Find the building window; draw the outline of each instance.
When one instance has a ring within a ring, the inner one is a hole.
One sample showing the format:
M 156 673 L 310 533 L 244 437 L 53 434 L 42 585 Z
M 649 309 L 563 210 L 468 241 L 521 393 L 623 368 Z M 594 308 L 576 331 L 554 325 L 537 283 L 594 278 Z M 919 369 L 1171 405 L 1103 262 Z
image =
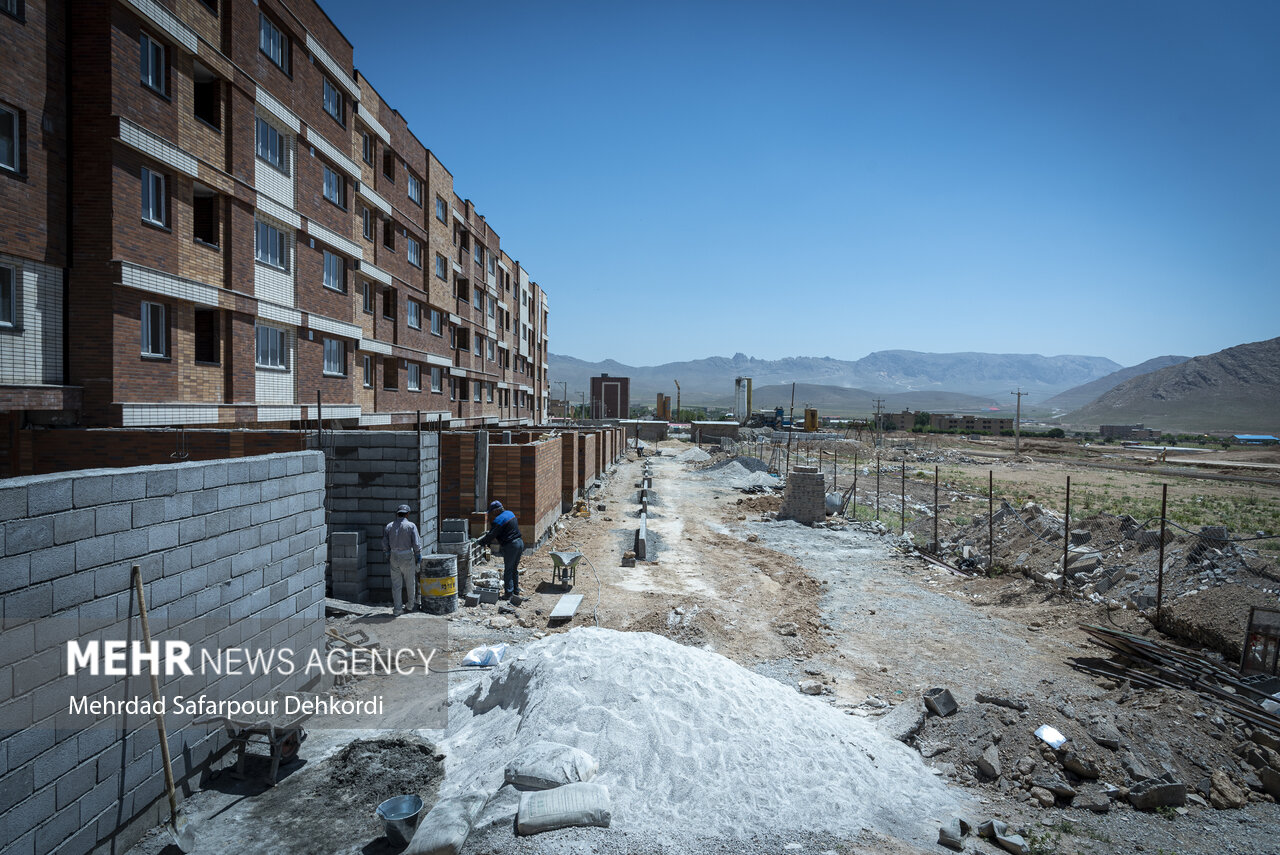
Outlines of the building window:
M 421 329 L 421 305 L 418 301 L 411 299 L 407 299 L 407 325 L 412 328 Z
M 196 362 L 219 364 L 220 360 L 221 331 L 220 326 L 220 311 L 213 309 L 198 309 L 194 310 L 194 358 Z
M 486 399 L 487 403 L 494 403 L 494 398 L 495 384 L 491 382 L 485 384 L 486 390 Z
M 446 218 L 447 210 L 445 201 L 441 197 L 436 197 L 435 206 L 436 210 L 435 215 L 438 220 L 443 223 L 446 222 Z
M 443 372 L 440 366 L 431 366 L 431 391 L 438 394 L 442 392 L 442 386 Z
M 325 288 L 346 293 L 346 270 L 345 259 L 341 256 L 323 249 L 323 284 Z
M 474 247 L 474 260 L 477 265 L 483 265 L 484 261 L 484 247 L 477 242 Z
M 362 156 L 365 163 L 372 165 L 374 153 L 374 144 L 372 135 L 367 132 L 362 132 Z
M 479 287 L 475 287 L 472 294 L 473 300 L 473 305 L 475 309 L 483 310 L 485 297 Z
M 383 245 L 388 249 L 394 251 L 395 247 L 395 238 L 396 228 L 393 220 L 383 220 Z
M 383 359 L 384 389 L 393 391 L 398 388 L 398 371 L 399 361 L 393 357 L 388 357 Z
M 289 40 L 284 34 L 264 13 L 260 13 L 260 50 L 271 59 L 271 61 L 287 73 L 289 72 Z
M 437 254 L 435 258 L 435 273 L 436 277 L 447 281 L 447 263 L 445 258 L 443 255 Z
M 1 11 L 21 21 L 23 20 L 22 9 L 22 4 L 23 0 L 0 0 L 0 11 Z
M 420 181 L 410 173 L 407 177 L 407 184 L 408 196 L 410 200 L 421 206 L 422 202 L 422 186 Z
M 323 344 L 324 374 L 330 376 L 346 376 L 346 342 L 340 339 L 323 338 Z
M 287 270 L 287 249 L 285 236 L 283 231 L 259 220 L 255 225 L 255 257 L 257 261 L 282 270 Z
M 489 254 L 487 258 L 488 270 L 489 275 L 496 275 L 496 267 L 495 269 L 496 258 L 493 254 Z
M 420 376 L 421 368 L 419 364 L 410 362 L 407 368 L 407 389 L 410 391 L 421 391 Z
M 0 106 L 0 167 L 16 172 L 20 171 L 20 159 L 19 155 L 20 147 L 19 116 L 17 112 L 4 106 Z
M 484 337 L 477 335 L 474 338 L 474 355 L 483 357 L 483 345 Z
M 407 244 L 406 249 L 407 260 L 415 267 L 421 268 L 422 264 L 421 259 L 421 246 L 417 240 L 410 236 L 406 235 Z
M 476 403 L 481 403 L 482 401 L 483 388 L 484 384 L 479 381 L 473 381 L 471 384 L 473 388 L 473 401 Z
M 343 94 L 326 76 L 323 81 L 323 108 L 328 114 L 345 127 L 345 116 Z
M 341 208 L 345 209 L 345 178 L 335 170 L 326 165 L 323 168 L 323 192 L 324 198 Z
M 219 132 L 221 128 L 222 100 L 222 82 L 215 74 L 199 62 L 193 62 L 193 115 Z
M 489 361 L 494 361 L 495 357 L 495 342 L 491 339 L 486 339 L 486 356 Z
M 168 357 L 167 345 L 166 307 L 162 304 L 143 301 L 141 305 L 141 355 L 151 357 Z
M 220 247 L 220 212 L 217 195 L 210 189 L 197 185 L 193 188 L 193 239 L 212 247 Z
M 167 227 L 166 214 L 165 176 L 143 167 L 141 171 L 142 185 L 142 220 L 163 227 Z
M 287 370 L 288 366 L 286 356 L 286 337 L 284 331 L 273 327 L 258 325 L 256 329 L 256 366 L 260 368 L 266 368 Z
M 435 309 L 430 309 L 431 323 L 431 332 L 436 335 L 442 335 L 442 317 L 440 312 Z
M 487 298 L 487 314 L 490 319 L 495 318 L 496 304 L 496 300 L 491 296 Z
M 372 388 L 373 382 L 373 374 L 372 357 L 366 354 L 362 356 L 363 384 L 364 388 Z
M 371 283 L 367 282 L 361 282 L 362 296 L 362 308 L 365 313 L 372 314 L 374 310 L 374 306 L 373 287 Z
M 396 317 L 397 297 L 395 290 L 387 287 L 383 292 L 383 315 L 385 319 L 394 321 Z
M 141 82 L 162 95 L 166 92 L 166 83 L 165 46 L 144 33 L 140 38 Z
M 0 327 L 12 328 L 17 326 L 18 313 L 17 308 L 17 288 L 16 284 L 17 276 L 15 267 L 0 266 Z
M 384 176 L 394 183 L 395 175 L 395 153 L 389 150 L 384 153 L 383 160 L 383 172 Z
M 362 207 L 362 233 L 365 240 L 373 241 L 373 216 L 370 210 L 366 207 Z
M 259 116 L 256 121 L 256 146 L 257 156 L 287 175 L 288 171 L 286 156 L 285 136 L 273 126 Z

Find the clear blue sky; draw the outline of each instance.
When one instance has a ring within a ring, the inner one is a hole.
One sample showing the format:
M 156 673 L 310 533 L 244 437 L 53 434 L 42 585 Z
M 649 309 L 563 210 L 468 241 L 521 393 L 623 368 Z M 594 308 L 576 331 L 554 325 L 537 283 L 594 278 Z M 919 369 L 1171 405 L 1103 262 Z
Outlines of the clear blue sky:
M 611 358 L 639 366 L 741 351 L 764 359 L 798 355 L 855 359 L 880 349 L 1100 355 L 1128 365 L 1162 354 L 1201 355 L 1280 332 L 1280 2 L 886 0 L 882 2 L 411 2 L 320 0 L 355 47 L 356 64 L 454 174 L 457 193 L 472 200 L 550 296 L 552 351 L 591 360 Z

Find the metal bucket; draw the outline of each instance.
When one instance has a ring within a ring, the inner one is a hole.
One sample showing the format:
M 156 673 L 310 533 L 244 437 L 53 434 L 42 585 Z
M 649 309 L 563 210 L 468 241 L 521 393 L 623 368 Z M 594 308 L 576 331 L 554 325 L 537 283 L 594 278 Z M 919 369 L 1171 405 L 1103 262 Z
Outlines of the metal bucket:
M 457 556 L 448 554 L 423 555 L 418 571 L 417 580 L 424 611 L 430 614 L 441 615 L 452 613 L 457 609 Z
M 385 834 L 391 844 L 398 848 L 406 847 L 414 835 L 424 804 L 422 799 L 417 795 L 405 795 L 391 798 L 381 803 L 376 810 L 377 815 L 385 821 Z

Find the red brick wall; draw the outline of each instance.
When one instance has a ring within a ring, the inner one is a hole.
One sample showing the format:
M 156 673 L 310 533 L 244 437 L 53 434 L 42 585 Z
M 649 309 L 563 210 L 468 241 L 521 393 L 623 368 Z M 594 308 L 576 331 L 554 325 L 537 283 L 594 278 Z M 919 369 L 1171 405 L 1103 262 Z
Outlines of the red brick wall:
M 442 432 L 440 436 L 440 450 L 439 512 L 440 519 L 455 518 L 466 518 L 474 511 L 475 471 L 474 434 L 470 432 Z
M 594 432 L 579 432 L 578 453 L 579 485 L 584 488 L 592 482 L 598 473 L 596 448 L 598 443 L 598 435 Z
M 289 431 L 188 430 L 181 435 L 175 431 L 137 429 L 62 429 L 58 430 L 23 430 L 16 432 L 24 470 L 13 475 L 43 474 L 93 468 L 112 468 L 171 463 L 178 459 L 171 456 L 183 445 L 188 455 L 185 460 L 213 460 L 302 450 L 306 449 L 305 433 Z
M 561 514 L 561 438 L 557 436 L 537 442 L 521 445 L 491 445 L 489 449 L 489 496 L 501 500 L 506 508 L 516 514 L 526 545 L 533 546 Z
M 567 431 L 560 435 L 562 440 L 562 459 L 561 500 L 563 512 L 567 512 L 571 509 L 581 483 L 579 476 L 578 463 L 578 436 L 577 432 Z

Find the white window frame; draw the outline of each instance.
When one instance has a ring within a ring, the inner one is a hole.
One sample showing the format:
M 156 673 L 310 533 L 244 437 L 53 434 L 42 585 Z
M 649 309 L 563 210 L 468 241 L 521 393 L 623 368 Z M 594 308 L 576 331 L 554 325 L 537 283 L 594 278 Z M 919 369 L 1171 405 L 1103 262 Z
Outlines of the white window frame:
M 287 135 L 262 117 L 256 116 L 256 136 L 255 151 L 258 158 L 284 174 L 289 175 Z
M 373 382 L 373 368 L 372 357 L 367 354 L 363 354 L 362 360 L 363 384 L 364 388 L 372 388 Z
M 140 79 L 143 84 L 162 95 L 166 95 L 166 55 L 167 49 L 165 45 L 144 32 L 140 37 Z
M 344 93 L 332 82 L 328 76 L 323 76 L 323 94 L 322 105 L 325 112 L 345 127 L 345 110 Z
M 346 293 L 346 261 L 343 256 L 326 249 L 323 251 L 323 287 L 342 293 Z
M 323 167 L 323 194 L 325 199 L 345 210 L 346 206 L 345 177 L 337 171 L 326 164 Z
M 144 166 L 141 170 L 142 188 L 142 220 L 167 229 L 167 201 L 165 189 L 166 183 L 166 176 Z
M 260 51 L 282 70 L 288 73 L 289 57 L 289 38 L 268 17 L 265 13 L 260 13 L 260 32 L 259 45 Z
M 18 312 L 17 297 L 19 274 L 18 268 L 12 265 L 0 264 L 0 327 L 7 328 L 18 328 Z
M 408 262 L 412 265 L 420 269 L 422 268 L 421 251 L 421 244 L 414 238 L 406 233 L 406 239 L 407 243 L 406 254 Z
M 437 220 L 443 223 L 446 222 L 447 212 L 447 207 L 443 198 L 436 196 L 436 216 Z
M 406 321 L 408 326 L 412 328 L 421 330 L 421 303 L 409 297 L 407 300 Z
M 141 356 L 155 358 L 168 358 L 167 313 L 167 308 L 164 304 L 147 301 L 142 301 L 141 306 Z
M 442 336 L 443 332 L 442 315 L 440 311 L 434 308 L 430 310 L 431 318 L 431 332 L 435 335 Z
M 259 323 L 255 328 L 255 368 L 288 371 L 289 367 L 288 350 L 288 338 L 284 330 Z M 264 344 L 266 361 L 264 361 Z
M 408 391 L 413 391 L 417 392 L 421 391 L 421 365 L 415 362 L 407 362 L 407 374 L 406 387 Z
M 420 180 L 410 172 L 407 176 L 407 191 L 409 199 L 414 202 L 420 207 L 422 206 L 422 184 Z
M 12 157 L 11 162 L 0 161 L 0 167 L 16 173 L 21 172 L 20 132 L 20 118 L 18 110 L 0 105 L 0 119 L 7 116 L 7 122 L 11 131 L 12 149 L 11 147 Z
M 431 366 L 431 391 L 434 393 L 442 393 L 442 386 L 443 372 L 441 366 Z
M 323 346 L 323 372 L 325 376 L 334 377 L 346 377 L 346 343 L 343 339 L 329 338 L 322 338 Z
M 255 261 L 273 268 L 288 272 L 289 266 L 289 250 L 287 236 L 283 230 L 258 218 L 255 222 Z M 278 243 L 278 261 L 271 251 Z M 263 230 L 267 230 L 267 239 L 264 250 Z M 276 236 L 278 241 L 269 240 L 272 236 Z

